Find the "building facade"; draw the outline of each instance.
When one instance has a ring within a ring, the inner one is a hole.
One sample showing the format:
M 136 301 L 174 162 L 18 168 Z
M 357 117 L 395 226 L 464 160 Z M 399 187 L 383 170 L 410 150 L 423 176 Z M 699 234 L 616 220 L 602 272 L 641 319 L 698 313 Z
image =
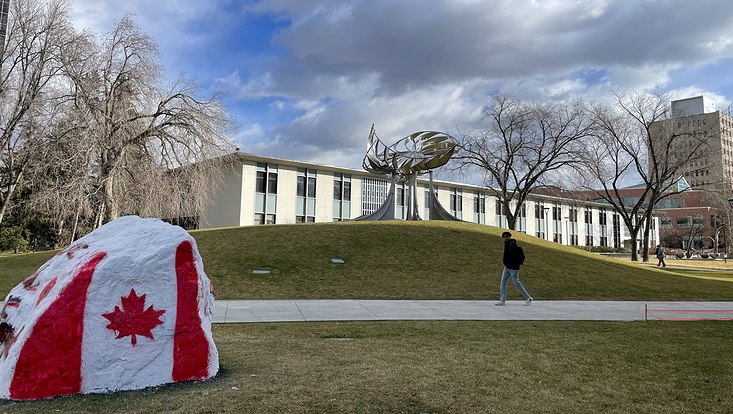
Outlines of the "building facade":
M 729 210 L 726 206 L 728 201 L 719 193 L 702 190 L 688 189 L 679 193 L 668 195 L 657 203 L 654 210 L 655 220 L 658 224 L 658 239 L 663 246 L 672 249 L 715 250 L 717 245 L 720 251 L 724 251 L 728 241 L 729 235 L 723 223 L 730 222 Z M 633 205 L 639 202 L 640 198 L 645 196 L 645 185 L 623 188 L 618 190 L 618 195 L 625 205 Z M 591 191 L 582 191 L 572 192 L 555 190 L 552 194 L 574 199 L 583 199 L 600 203 L 606 203 L 599 195 Z M 648 204 L 644 203 L 641 208 L 648 208 Z
M 667 135 L 679 133 L 683 136 L 687 133 L 693 133 L 705 134 L 708 147 L 705 156 L 696 157 L 680 169 L 679 174 L 685 178 L 693 189 L 733 189 L 733 117 L 729 114 L 715 110 L 715 104 L 703 96 L 699 96 L 675 101 L 671 103 L 672 118 L 654 123 L 652 130 L 652 141 L 664 140 Z M 679 140 L 680 150 L 684 150 L 684 140 Z
M 273 224 L 287 224 L 349 220 L 376 211 L 388 197 L 390 177 L 370 174 L 365 171 L 242 153 L 237 153 L 235 161 L 225 175 L 224 183 L 210 208 L 197 218 L 197 228 L 208 228 Z M 536 194 L 526 201 L 516 225 L 516 231 L 565 245 L 623 248 L 629 238 L 627 230 L 619 216 L 608 205 L 596 202 Z M 465 221 L 500 227 L 507 227 L 507 218 L 492 190 L 485 187 L 437 180 L 433 182 L 439 201 L 453 216 Z M 398 183 L 395 196 L 396 215 L 404 219 L 407 214 L 408 187 Z M 428 180 L 418 179 L 419 212 L 422 217 L 427 217 Z M 653 244 L 658 240 L 658 224 L 655 218 Z

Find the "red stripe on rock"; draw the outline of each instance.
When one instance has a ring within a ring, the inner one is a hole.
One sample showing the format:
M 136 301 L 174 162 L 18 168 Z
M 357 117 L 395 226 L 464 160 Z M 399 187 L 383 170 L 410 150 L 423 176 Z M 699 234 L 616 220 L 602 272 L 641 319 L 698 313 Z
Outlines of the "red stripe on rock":
M 208 378 L 209 345 L 204 333 L 198 311 L 199 305 L 199 282 L 193 254 L 193 248 L 190 241 L 185 241 L 179 244 L 176 255 L 177 296 L 176 324 L 174 338 L 173 362 L 172 377 L 176 382 Z
M 19 355 L 10 387 L 10 396 L 14 399 L 37 399 L 79 393 L 81 388 L 81 362 L 84 321 L 84 313 L 88 289 L 97 265 L 106 256 L 106 252 L 99 252 L 83 265 L 59 296 L 37 320 L 29 337 L 24 343 Z
M 41 292 L 36 302 L 36 306 L 44 299 L 55 285 L 57 280 L 57 277 L 55 277 L 48 282 Z

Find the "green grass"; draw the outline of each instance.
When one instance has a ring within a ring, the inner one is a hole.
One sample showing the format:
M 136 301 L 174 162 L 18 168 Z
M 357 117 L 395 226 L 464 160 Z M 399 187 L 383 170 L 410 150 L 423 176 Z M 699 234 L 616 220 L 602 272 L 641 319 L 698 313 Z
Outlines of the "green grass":
M 294 323 L 214 325 L 214 336 L 220 352 L 222 374 L 208 382 L 170 385 L 144 391 L 67 397 L 26 403 L 0 402 L 0 412 L 240 413 L 475 413 L 479 412 L 618 413 L 730 413 L 733 409 L 733 330 L 727 322 L 560 322 L 393 321 L 387 322 Z M 265 226 L 193 232 L 219 299 L 336 298 L 486 299 L 496 297 L 501 268 L 501 229 L 464 223 L 405 222 Z M 517 234 L 528 258 L 521 277 L 533 296 L 543 299 L 733 300 L 733 282 L 701 279 L 710 274 L 729 276 L 730 271 L 663 270 L 608 258 Z M 53 252 L 0 257 L 0 289 L 9 290 L 51 257 Z M 253 268 L 271 268 L 270 276 L 252 275 Z M 345 259 L 343 266 L 330 263 L 333 257 Z
M 733 408 L 733 330 L 724 322 L 673 323 L 664 322 L 391 322 L 219 325 L 213 328 L 220 352 L 223 374 L 208 382 L 167 386 L 147 391 L 58 398 L 52 400 L 0 405 L 0 411 L 23 413 L 52 412 L 96 413 L 101 412 L 140 413 L 164 412 L 193 413 L 476 413 L 486 412 L 507 413 L 729 413 Z
M 497 296 L 503 246 L 499 228 L 468 223 L 391 221 L 387 222 L 355 222 L 243 227 L 193 232 L 203 259 L 206 272 L 213 281 L 218 299 L 353 298 L 370 299 L 488 299 Z M 574 299 L 581 300 L 733 300 L 733 285 L 730 281 L 708 280 L 690 276 L 709 275 L 696 270 L 663 270 L 604 257 L 577 249 L 548 242 L 516 232 L 517 239 L 524 248 L 527 259 L 520 275 L 531 295 L 543 300 Z M 0 257 L 0 289 L 7 291 L 33 272 L 54 253 L 45 252 L 36 254 Z M 266 276 L 252 275 L 254 268 L 269 268 L 272 273 Z M 344 258 L 345 264 L 332 264 L 330 258 Z M 731 277 L 732 272 L 715 272 L 716 277 Z M 509 289 L 510 299 L 520 298 L 513 289 Z
M 0 291 L 4 300 L 6 294 L 16 285 L 24 279 L 32 274 L 44 263 L 54 256 L 55 252 L 51 252 L 47 252 L 4 255 L 0 256 Z

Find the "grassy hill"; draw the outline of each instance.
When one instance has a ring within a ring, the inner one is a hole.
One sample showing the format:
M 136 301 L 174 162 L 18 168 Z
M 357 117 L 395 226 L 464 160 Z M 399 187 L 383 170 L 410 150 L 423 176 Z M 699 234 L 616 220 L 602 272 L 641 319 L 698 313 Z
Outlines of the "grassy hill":
M 208 275 L 213 281 L 218 299 L 346 298 L 379 299 L 494 299 L 498 294 L 503 244 L 500 235 L 503 229 L 470 223 L 393 221 L 389 222 L 353 222 L 263 226 L 193 231 Z M 658 269 L 604 257 L 515 232 L 515 236 L 524 248 L 527 258 L 521 272 L 521 279 L 531 294 L 539 300 L 583 299 L 608 300 L 733 300 L 733 282 L 689 278 L 679 271 Z M 30 274 L 54 253 L 43 253 L 0 257 L 0 288 L 5 292 Z M 269 275 L 253 275 L 254 268 L 271 270 Z M 333 264 L 331 258 L 343 259 L 344 264 Z M 510 287 L 510 299 L 520 297 Z
M 733 360 L 726 355 L 733 345 L 733 332 L 726 322 L 708 321 L 693 323 L 645 322 L 509 321 L 381 321 L 361 322 L 218 324 L 213 327 L 223 371 L 214 380 L 151 388 L 143 391 L 67 397 L 33 402 L 0 401 L 0 411 L 29 413 L 46 412 L 315 412 L 324 413 L 371 412 L 507 412 L 633 412 L 656 413 L 683 412 L 730 413 Z M 502 250 L 501 229 L 466 223 L 416 222 L 344 223 L 235 228 L 193 232 L 219 298 L 367 298 L 492 299 L 497 296 Z M 701 271 L 663 270 L 608 258 L 517 234 L 528 258 L 521 277 L 536 299 L 733 300 L 733 282 L 697 278 L 708 275 Z M 6 292 L 55 253 L 0 256 L 0 289 Z M 253 268 L 270 268 L 270 276 L 252 275 Z M 342 258 L 345 264 L 332 264 L 330 258 Z M 730 278 L 730 271 L 713 274 Z

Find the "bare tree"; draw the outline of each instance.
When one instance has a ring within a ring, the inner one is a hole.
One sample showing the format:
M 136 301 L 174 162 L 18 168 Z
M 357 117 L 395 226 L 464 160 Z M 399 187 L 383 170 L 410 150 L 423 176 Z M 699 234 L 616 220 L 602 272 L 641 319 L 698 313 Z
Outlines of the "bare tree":
M 8 20 L 7 43 L 0 56 L 0 224 L 10 207 L 14 192 L 23 179 L 31 159 L 44 149 L 38 138 L 56 114 L 55 106 L 63 94 L 58 91 L 54 82 L 60 76 L 62 68 L 61 58 L 68 43 L 74 41 L 66 2 L 59 0 L 44 2 L 29 0 L 18 0 L 12 2 Z
M 219 156 L 234 148 L 227 137 L 230 120 L 216 96 L 204 100 L 194 97 L 199 91 L 194 83 L 180 78 L 168 88 L 163 86 L 163 75 L 156 44 L 136 27 L 130 17 L 124 17 L 89 59 L 67 67 L 68 74 L 73 83 L 76 107 L 90 148 L 92 192 L 100 195 L 97 207 L 97 225 L 126 213 L 164 217 L 176 217 L 180 215 L 196 215 L 208 201 L 223 171 L 216 161 L 202 162 L 216 158 L 222 162 L 228 158 Z M 189 198 L 187 204 L 180 201 L 183 193 Z
M 503 94 L 494 94 L 482 111 L 483 120 L 489 124 L 485 130 L 462 133 L 459 139 L 459 150 L 454 157 L 454 168 L 475 168 L 481 173 L 487 186 L 496 189 L 496 195 L 506 214 L 509 228 L 514 229 L 524 203 L 531 191 L 542 185 L 545 178 L 576 160 L 577 154 L 590 130 L 590 124 L 579 100 L 570 104 L 552 103 L 528 103 Z
M 582 187 L 592 191 L 612 206 L 622 219 L 630 232 L 633 262 L 638 260 L 638 233 L 643 230 L 643 260 L 648 261 L 648 242 L 654 207 L 663 199 L 686 190 L 678 185 L 678 177 L 683 166 L 704 158 L 709 130 L 700 128 L 678 128 L 663 122 L 671 118 L 669 97 L 660 93 L 631 92 L 622 94 L 616 92 L 614 105 L 595 104 L 589 111 L 595 126 L 592 140 L 584 154 L 584 168 L 579 176 L 586 178 L 579 181 Z M 642 183 L 639 194 L 629 197 L 624 196 L 630 179 L 640 179 Z

